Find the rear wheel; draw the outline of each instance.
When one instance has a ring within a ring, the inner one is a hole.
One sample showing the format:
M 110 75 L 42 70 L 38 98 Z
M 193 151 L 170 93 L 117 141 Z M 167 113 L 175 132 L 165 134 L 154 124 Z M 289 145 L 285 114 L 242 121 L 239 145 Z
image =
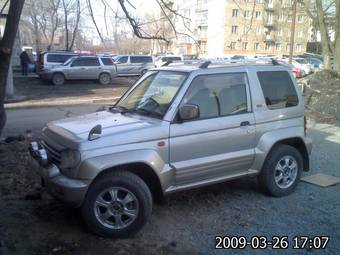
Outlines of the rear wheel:
M 55 73 L 54 75 L 53 73 L 52 79 L 52 83 L 57 86 L 62 85 L 64 84 L 65 80 L 65 76 L 61 73 Z
M 262 170 L 258 178 L 260 186 L 264 189 L 264 191 L 270 195 L 279 197 L 280 196 L 284 196 L 292 193 L 296 187 L 300 179 L 301 174 L 303 167 L 303 160 L 301 155 L 299 151 L 295 148 L 291 146 L 287 145 L 280 145 L 276 146 L 267 158 Z
M 111 81 L 111 79 L 110 75 L 106 73 L 102 73 L 101 75 L 100 73 L 99 80 L 100 84 L 104 85 L 108 85 Z
M 141 229 L 147 221 L 152 212 L 152 197 L 149 189 L 142 179 L 132 173 L 124 171 L 118 171 L 106 174 L 94 182 L 89 190 L 84 203 L 81 209 L 84 221 L 93 232 L 101 236 L 108 237 L 127 237 L 133 235 Z

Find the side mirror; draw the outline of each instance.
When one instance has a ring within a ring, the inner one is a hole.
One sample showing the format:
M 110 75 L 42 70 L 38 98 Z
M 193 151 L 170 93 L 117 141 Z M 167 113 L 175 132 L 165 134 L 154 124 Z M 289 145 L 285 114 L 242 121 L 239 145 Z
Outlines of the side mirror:
M 186 105 L 181 106 L 179 110 L 179 119 L 183 121 L 186 120 L 191 120 L 199 118 L 200 115 L 199 108 L 197 105 L 190 104 L 186 104 Z

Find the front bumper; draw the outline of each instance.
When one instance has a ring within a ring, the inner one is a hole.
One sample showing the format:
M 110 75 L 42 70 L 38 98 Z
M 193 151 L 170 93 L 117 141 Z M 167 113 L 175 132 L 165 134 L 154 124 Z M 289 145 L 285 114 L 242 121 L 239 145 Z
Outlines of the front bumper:
M 39 173 L 43 180 L 47 190 L 51 195 L 67 204 L 72 207 L 80 207 L 86 195 L 90 182 L 89 180 L 72 179 L 62 174 L 59 167 L 49 161 L 48 151 L 40 144 L 36 142 L 32 142 L 30 145 L 29 150 L 32 157 L 38 162 L 41 167 Z

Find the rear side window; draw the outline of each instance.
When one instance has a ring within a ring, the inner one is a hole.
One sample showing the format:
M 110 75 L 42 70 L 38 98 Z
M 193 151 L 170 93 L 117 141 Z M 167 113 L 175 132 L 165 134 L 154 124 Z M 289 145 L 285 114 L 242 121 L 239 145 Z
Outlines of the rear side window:
M 113 66 L 113 62 L 111 58 L 101 58 L 102 63 L 107 66 Z
M 286 71 L 274 71 L 270 72 L 269 71 L 265 72 L 257 72 L 260 83 L 265 99 L 268 109 L 277 109 L 291 107 L 298 105 L 298 97 L 294 85 L 288 72 Z
M 98 58 L 80 58 L 76 59 L 73 63 L 72 66 L 100 66 L 100 64 Z
M 74 56 L 76 55 L 60 54 L 47 54 L 47 62 L 62 63 L 66 62 L 69 59 Z
M 148 63 L 152 62 L 152 58 L 147 56 L 137 56 L 133 57 L 130 57 L 131 64 L 132 63 Z

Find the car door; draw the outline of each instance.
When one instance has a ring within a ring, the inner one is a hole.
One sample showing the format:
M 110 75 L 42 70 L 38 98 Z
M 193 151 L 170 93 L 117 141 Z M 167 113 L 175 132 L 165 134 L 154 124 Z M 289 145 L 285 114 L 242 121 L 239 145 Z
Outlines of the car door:
M 198 106 L 200 111 L 200 117 L 194 120 L 181 123 L 177 122 L 172 123 L 170 127 L 170 163 L 175 169 L 175 182 L 177 186 L 185 185 L 191 183 L 197 183 L 217 179 L 221 179 L 248 173 L 248 171 L 254 159 L 255 135 L 255 120 L 252 112 L 246 73 L 226 73 L 224 74 L 217 74 L 197 76 L 192 82 L 181 104 L 193 104 Z
M 126 56 L 121 56 L 121 57 L 117 59 L 115 63 L 117 67 L 117 70 L 118 74 L 127 74 L 129 67 L 128 58 L 130 57 Z
M 87 74 L 86 62 L 83 57 L 78 57 L 80 58 L 76 58 L 70 65 L 69 68 L 65 71 L 67 74 L 68 79 L 78 79 L 89 78 L 85 75 Z
M 99 75 L 102 69 L 102 67 L 99 61 L 98 57 L 87 57 L 83 59 L 85 59 L 85 63 L 84 65 L 86 69 L 86 73 L 84 72 L 83 71 L 82 75 L 84 78 L 85 79 L 98 79 L 99 77 Z

